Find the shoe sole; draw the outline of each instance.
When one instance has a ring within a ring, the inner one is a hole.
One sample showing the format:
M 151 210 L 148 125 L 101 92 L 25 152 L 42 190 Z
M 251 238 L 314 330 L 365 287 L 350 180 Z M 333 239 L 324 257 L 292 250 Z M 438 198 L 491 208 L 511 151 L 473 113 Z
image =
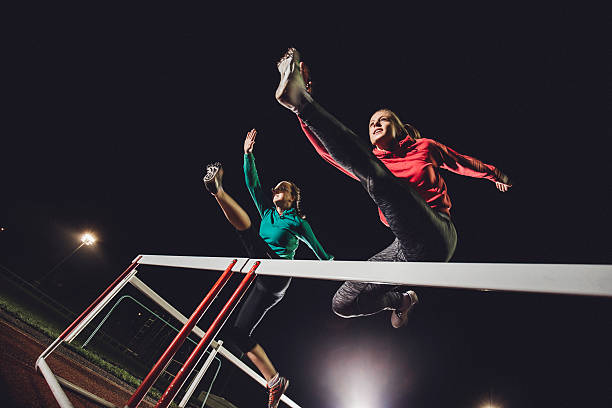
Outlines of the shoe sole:
M 295 61 L 299 59 L 299 54 L 296 49 L 290 48 L 283 56 L 278 62 L 277 67 L 281 75 L 281 79 L 278 87 L 275 94 L 276 99 L 280 101 L 286 95 L 290 77 L 293 72 L 292 68 L 295 62 Z
M 215 194 L 218 192 L 218 188 L 215 182 L 215 179 L 221 169 L 221 163 L 217 163 L 207 166 L 207 172 L 204 177 L 203 181 L 207 190 L 213 194 Z M 214 172 L 210 170 L 214 168 Z

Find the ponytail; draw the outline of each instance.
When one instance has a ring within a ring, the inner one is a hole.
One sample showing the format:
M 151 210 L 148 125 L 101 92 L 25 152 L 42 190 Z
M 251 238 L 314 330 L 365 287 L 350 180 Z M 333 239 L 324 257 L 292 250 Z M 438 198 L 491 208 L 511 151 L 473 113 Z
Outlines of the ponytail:
M 399 118 L 392 110 L 385 108 L 380 108 L 376 112 L 384 111 L 389 113 L 391 120 L 395 127 L 398 132 L 398 142 L 403 139 L 407 136 L 409 136 L 413 139 L 420 139 L 421 135 L 417 128 L 409 124 L 404 124 Z
M 291 187 L 291 192 L 295 198 L 293 205 L 299 217 L 306 220 L 306 216 L 303 212 L 302 205 L 302 196 L 301 191 L 298 186 L 294 183 L 290 181 L 288 181 Z

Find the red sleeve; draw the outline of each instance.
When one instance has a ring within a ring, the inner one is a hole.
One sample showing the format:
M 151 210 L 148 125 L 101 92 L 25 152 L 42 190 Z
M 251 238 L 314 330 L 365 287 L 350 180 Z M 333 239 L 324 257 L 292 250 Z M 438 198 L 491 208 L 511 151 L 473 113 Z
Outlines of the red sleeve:
M 478 178 L 484 178 L 496 182 L 496 181 L 507 182 L 509 178 L 493 165 L 486 164 L 475 158 L 461 154 L 438 142 L 432 141 L 441 155 L 440 167 L 458 174 Z
M 318 154 L 326 161 L 347 175 L 357 180 L 358 180 L 356 176 L 339 165 L 331 156 L 315 135 L 314 135 L 303 121 L 298 117 L 301 127 L 306 136 L 315 149 Z

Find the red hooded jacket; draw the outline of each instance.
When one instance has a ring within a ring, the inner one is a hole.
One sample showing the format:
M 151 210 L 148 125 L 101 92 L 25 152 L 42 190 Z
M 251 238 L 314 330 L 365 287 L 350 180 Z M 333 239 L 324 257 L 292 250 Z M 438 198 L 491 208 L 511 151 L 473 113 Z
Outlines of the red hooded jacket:
M 384 163 L 387 168 L 398 178 L 405 181 L 435 210 L 450 215 L 451 201 L 448 195 L 446 184 L 439 172 L 439 167 L 462 175 L 487 179 L 493 181 L 503 181 L 505 177 L 496 167 L 482 162 L 472 157 L 458 153 L 435 140 L 423 138 L 417 140 L 407 136 L 399 142 L 399 147 L 393 151 L 387 151 L 376 148 L 373 149 L 373 154 Z M 337 164 L 325 148 L 300 119 L 301 126 L 308 139 L 322 158 L 352 178 L 357 179 L 357 177 Z M 386 219 L 379 208 L 381 222 L 388 226 Z

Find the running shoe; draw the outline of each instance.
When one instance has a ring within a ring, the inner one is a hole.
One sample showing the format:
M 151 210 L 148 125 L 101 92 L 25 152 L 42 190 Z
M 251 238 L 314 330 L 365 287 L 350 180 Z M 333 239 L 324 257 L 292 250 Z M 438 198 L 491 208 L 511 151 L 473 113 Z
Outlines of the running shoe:
M 289 385 L 289 380 L 283 377 L 280 377 L 276 384 L 272 387 L 268 387 L 269 393 L 269 397 L 268 408 L 277 408 L 280 402 L 281 397 L 286 391 Z
M 403 327 L 406 323 L 411 311 L 413 310 L 416 304 L 418 304 L 419 300 L 417 294 L 411 290 L 403 293 L 402 305 L 391 313 L 391 323 L 394 328 L 398 328 Z
M 289 48 L 277 64 L 278 69 L 281 76 L 280 81 L 275 96 L 278 102 L 295 113 L 299 113 L 306 103 L 312 102 L 312 98 L 306 88 L 311 87 L 305 83 L 300 70 L 300 56 L 298 51 L 294 48 Z
M 221 163 L 215 161 L 215 163 L 207 165 L 206 171 L 207 171 L 203 179 L 206 189 L 214 195 L 216 195 L 221 187 L 222 184 L 223 170 Z

